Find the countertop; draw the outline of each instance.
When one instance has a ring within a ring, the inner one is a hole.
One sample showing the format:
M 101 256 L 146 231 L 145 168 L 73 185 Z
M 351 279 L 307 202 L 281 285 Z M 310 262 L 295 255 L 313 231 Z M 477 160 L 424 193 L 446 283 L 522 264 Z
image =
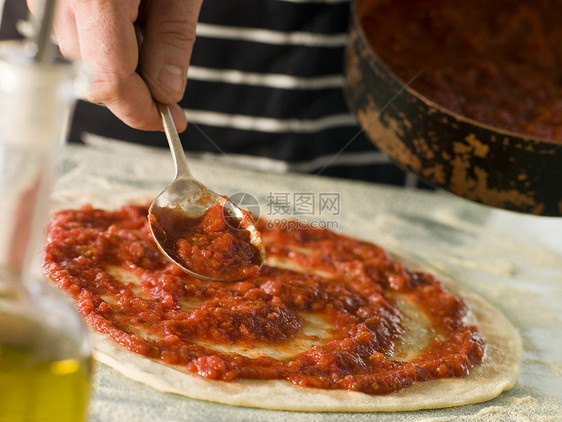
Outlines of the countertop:
M 190 158 L 190 167 L 197 178 L 219 193 L 229 195 L 244 192 L 257 199 L 261 214 L 270 218 L 287 218 L 285 211 L 297 212 L 296 216 L 375 243 L 449 277 L 485 298 L 504 313 L 522 336 L 524 351 L 520 377 L 515 387 L 489 402 L 446 409 L 396 413 L 317 413 L 272 411 L 229 406 L 167 394 L 130 380 L 104 365 L 96 364 L 90 411 L 90 422 L 217 421 L 353 421 L 560 421 L 562 415 L 562 218 L 540 217 L 513 213 L 476 204 L 447 193 L 415 190 L 312 176 L 266 172 L 251 169 L 227 158 L 220 162 Z M 133 147 L 112 151 L 80 146 L 64 146 L 60 176 L 54 194 L 71 197 L 76 193 L 87 193 L 95 205 L 104 206 L 104 197 L 133 198 L 140 194 L 155 195 L 173 178 L 173 165 L 168 151 L 143 147 Z

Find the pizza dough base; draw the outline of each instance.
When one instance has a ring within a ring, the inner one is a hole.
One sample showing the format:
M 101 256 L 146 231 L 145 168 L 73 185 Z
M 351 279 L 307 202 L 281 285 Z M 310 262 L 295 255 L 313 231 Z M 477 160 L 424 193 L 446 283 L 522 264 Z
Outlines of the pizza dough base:
M 482 363 L 472 368 L 466 377 L 443 379 L 414 384 L 398 392 L 386 395 L 373 395 L 341 390 L 328 390 L 300 387 L 281 380 L 239 380 L 231 382 L 209 380 L 187 371 L 180 366 L 168 365 L 132 352 L 114 342 L 111 338 L 96 332 L 92 333 L 94 359 L 109 366 L 129 378 L 164 392 L 172 393 L 192 398 L 231 405 L 278 410 L 318 412 L 389 412 L 451 407 L 486 401 L 491 399 L 514 386 L 519 375 L 519 367 L 522 355 L 522 344 L 518 333 L 508 320 L 497 310 L 480 297 L 440 275 L 438 277 L 450 292 L 463 300 L 471 311 L 467 318 L 467 324 L 476 325 L 487 346 Z M 73 196 L 56 200 L 57 209 L 88 203 L 87 196 L 78 198 Z M 105 209 L 112 209 L 124 203 L 142 203 L 138 200 L 130 200 L 117 204 L 113 201 L 103 201 Z
M 444 379 L 414 384 L 396 393 L 379 396 L 340 390 L 326 390 L 299 387 L 288 382 L 278 380 L 270 381 L 241 380 L 230 382 L 208 380 L 177 367 L 173 367 L 131 352 L 115 343 L 110 338 L 96 333 L 93 339 L 95 359 L 117 370 L 127 377 L 162 391 L 186 396 L 191 398 L 238 406 L 255 407 L 268 409 L 316 412 L 320 411 L 343 412 L 403 411 L 450 407 L 490 400 L 514 385 L 518 379 L 522 348 L 520 337 L 508 320 L 500 313 L 480 298 L 464 289 L 447 282 L 446 286 L 453 293 L 461 297 L 472 311 L 471 323 L 475 323 L 486 342 L 486 350 L 482 364 L 473 367 L 467 377 Z

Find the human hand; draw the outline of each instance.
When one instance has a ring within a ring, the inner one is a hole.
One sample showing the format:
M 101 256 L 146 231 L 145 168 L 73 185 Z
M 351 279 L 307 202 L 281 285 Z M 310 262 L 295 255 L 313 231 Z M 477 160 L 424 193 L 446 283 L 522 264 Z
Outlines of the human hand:
M 195 36 L 195 31 L 202 0 L 58 0 L 54 23 L 54 31 L 62 54 L 69 59 L 82 61 L 92 74 L 92 82 L 86 98 L 92 102 L 105 104 L 117 117 L 130 126 L 142 130 L 161 130 L 163 126 L 154 100 L 167 104 L 175 104 L 182 98 L 187 78 L 187 71 Z M 186 119 L 180 107 L 170 107 L 178 130 L 183 131 L 186 126 Z M 135 22 L 143 31 L 143 41 L 139 50 L 135 29 Z M 27 0 L 32 12 L 43 3 L 38 0 Z

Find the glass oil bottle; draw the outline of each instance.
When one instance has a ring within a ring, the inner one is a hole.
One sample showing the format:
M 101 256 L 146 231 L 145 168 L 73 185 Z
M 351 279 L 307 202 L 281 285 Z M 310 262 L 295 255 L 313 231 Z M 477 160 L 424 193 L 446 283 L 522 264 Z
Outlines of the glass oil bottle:
M 74 101 L 75 69 L 72 64 L 52 61 L 30 59 L 27 42 L 2 42 L 0 46 L 0 422 L 78 422 L 87 420 L 91 373 L 91 353 L 87 331 L 82 320 L 68 299 L 43 277 L 37 255 L 43 240 L 44 227 L 49 213 L 48 201 L 62 130 Z

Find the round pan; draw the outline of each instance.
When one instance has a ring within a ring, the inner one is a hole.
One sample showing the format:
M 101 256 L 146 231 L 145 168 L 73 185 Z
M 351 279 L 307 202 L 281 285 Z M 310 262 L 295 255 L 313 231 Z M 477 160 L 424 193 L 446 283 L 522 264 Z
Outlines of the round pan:
M 483 204 L 520 212 L 549 216 L 562 216 L 562 143 L 530 137 L 493 128 L 456 114 L 429 100 L 407 86 L 391 72 L 372 49 L 361 26 L 361 12 L 368 3 L 373 4 L 372 0 L 353 0 L 349 42 L 346 51 L 346 80 L 344 90 L 348 105 L 373 143 L 402 168 L 413 172 L 430 183 L 460 196 Z

